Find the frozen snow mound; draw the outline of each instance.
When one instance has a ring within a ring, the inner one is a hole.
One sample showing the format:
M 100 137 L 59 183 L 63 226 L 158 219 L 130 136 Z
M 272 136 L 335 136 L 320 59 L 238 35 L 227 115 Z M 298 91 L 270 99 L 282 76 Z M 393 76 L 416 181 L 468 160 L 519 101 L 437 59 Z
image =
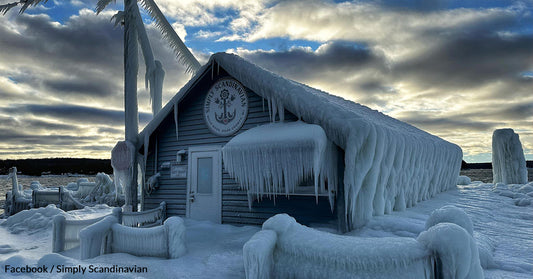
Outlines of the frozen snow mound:
M 246 278 L 390 278 L 431 278 L 433 274 L 433 260 L 430 252 L 423 245 L 412 238 L 362 238 L 332 234 L 313 229 L 300 225 L 291 217 L 285 214 L 279 214 L 265 221 L 262 231 L 258 232 L 244 245 L 243 250 Z
M 471 184 L 471 179 L 467 176 L 459 176 L 457 180 L 457 185 L 467 185 Z
M 5 227 L 12 233 L 17 234 L 23 232 L 30 234 L 40 232 L 46 230 L 52 226 L 53 218 L 57 215 L 68 215 L 64 211 L 58 208 L 54 204 L 47 205 L 49 206 L 34 209 L 24 210 L 16 214 L 11 216 L 4 222 L 1 225 Z
M 425 229 L 427 230 L 437 224 L 442 223 L 453 223 L 463 228 L 473 237 L 473 227 L 472 222 L 469 216 L 461 209 L 455 206 L 451 205 L 446 206 L 442 207 L 433 211 L 430 216 L 427 220 L 425 225 Z
M 443 279 L 479 279 L 483 278 L 483 270 L 480 263 L 477 245 L 471 235 L 463 228 L 453 223 L 440 223 L 433 226 L 426 231 L 421 233 L 417 240 L 422 243 L 437 256 L 437 272 L 442 275 Z
M 465 230 L 472 237 L 471 241 L 476 245 L 479 257 L 479 260 L 483 268 L 488 268 L 493 267 L 494 263 L 492 255 L 492 248 L 489 244 L 490 240 L 486 239 L 482 246 L 477 244 L 474 238 L 474 232 L 472 222 L 469 216 L 461 209 L 455 206 L 448 205 L 441 208 L 434 210 L 426 221 L 425 228 L 426 231 L 430 231 L 431 228 L 438 224 L 443 223 L 450 223 L 459 226 Z
M 492 139 L 492 154 L 493 176 L 493 183 L 495 184 L 501 182 L 505 184 L 527 184 L 527 172 L 526 163 L 522 146 L 518 134 L 514 133 L 513 129 L 498 129 L 494 131 Z
M 501 183 L 497 183 L 492 190 L 493 192 L 497 193 L 502 196 L 508 197 L 513 199 L 513 203 L 518 206 L 533 206 L 533 182 L 524 185 L 520 184 L 508 184 L 508 185 Z

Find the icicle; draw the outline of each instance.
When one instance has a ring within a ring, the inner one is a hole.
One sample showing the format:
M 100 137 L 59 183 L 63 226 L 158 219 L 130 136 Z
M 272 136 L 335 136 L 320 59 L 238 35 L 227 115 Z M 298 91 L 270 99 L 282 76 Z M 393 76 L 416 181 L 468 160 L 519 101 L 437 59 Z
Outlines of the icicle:
M 179 140 L 178 135 L 178 103 L 175 103 L 174 106 L 174 117 L 176 138 L 177 142 Z
M 215 79 L 214 78 L 214 63 L 215 63 L 214 61 L 211 65 L 211 80 Z
M 265 109 L 265 99 L 266 98 L 262 97 L 262 110 L 264 113 Z
M 219 75 L 220 66 L 221 65 L 217 63 L 217 75 Z

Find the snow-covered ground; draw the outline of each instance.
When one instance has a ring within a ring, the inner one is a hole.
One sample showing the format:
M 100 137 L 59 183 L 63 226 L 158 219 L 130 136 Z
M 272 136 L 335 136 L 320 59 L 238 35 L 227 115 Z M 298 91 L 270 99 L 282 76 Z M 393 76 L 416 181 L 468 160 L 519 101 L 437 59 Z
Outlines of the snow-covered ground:
M 245 242 L 261 228 L 250 226 L 239 227 L 228 225 L 218 225 L 208 222 L 185 219 L 187 230 L 187 254 L 181 258 L 169 260 L 157 258 L 137 257 L 125 254 L 108 254 L 84 261 L 79 260 L 79 247 L 56 255 L 51 252 L 51 225 L 45 229 L 38 229 L 33 224 L 38 221 L 47 226 L 46 213 L 33 218 L 29 223 L 7 224 L 0 226 L 0 278 L 79 278 L 79 274 L 57 272 L 57 266 L 86 267 L 84 278 L 244 278 L 242 248 Z M 405 236 L 416 238 L 424 229 L 424 224 L 432 211 L 445 205 L 455 205 L 463 209 L 472 219 L 477 243 L 492 251 L 495 264 L 493 268 L 484 270 L 485 278 L 533 278 L 533 205 L 517 206 L 516 201 L 509 193 L 523 191 L 529 187 L 510 186 L 502 190 L 502 184 L 494 190 L 494 185 L 477 182 L 438 195 L 433 199 L 419 203 L 416 207 L 383 216 L 375 217 L 364 227 L 347 234 L 359 237 Z M 147 273 L 125 274 L 115 274 L 87 273 L 90 265 L 97 266 L 128 266 L 147 267 Z M 52 273 L 42 274 L 28 274 L 16 276 L 5 272 L 6 265 L 17 266 L 47 266 L 49 272 L 54 264 L 55 269 Z M 110 208 L 103 206 L 98 208 L 69 212 L 70 218 L 88 218 L 109 212 Z M 28 230 L 14 234 L 10 231 L 18 231 L 25 226 Z M 14 225 L 18 230 L 13 230 Z

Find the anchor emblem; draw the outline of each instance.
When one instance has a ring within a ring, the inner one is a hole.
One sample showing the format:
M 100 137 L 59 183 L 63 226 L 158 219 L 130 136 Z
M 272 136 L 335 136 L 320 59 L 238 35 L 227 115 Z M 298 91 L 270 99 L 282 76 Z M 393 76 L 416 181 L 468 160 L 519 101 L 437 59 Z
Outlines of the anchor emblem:
M 235 118 L 236 114 L 236 109 L 233 109 L 233 113 L 227 111 L 229 106 L 231 106 L 232 103 L 236 98 L 232 93 L 230 97 L 230 93 L 227 89 L 223 89 L 220 94 L 220 98 L 221 99 L 217 98 L 213 101 L 217 104 L 220 109 L 223 109 L 223 112 L 219 114 L 218 115 L 215 111 L 215 117 L 216 121 L 220 123 L 225 125 L 232 121 Z

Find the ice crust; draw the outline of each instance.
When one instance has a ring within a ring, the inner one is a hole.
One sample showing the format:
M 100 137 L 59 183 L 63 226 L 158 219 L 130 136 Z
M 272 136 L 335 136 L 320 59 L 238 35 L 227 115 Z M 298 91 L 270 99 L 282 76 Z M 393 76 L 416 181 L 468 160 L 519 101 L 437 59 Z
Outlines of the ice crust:
M 523 184 L 527 183 L 527 172 L 526 163 L 522 146 L 518 134 L 514 133 L 513 129 L 498 129 L 493 132 L 492 143 L 492 154 L 493 176 L 493 183 L 495 184 L 501 182 L 505 184 Z
M 287 195 L 294 192 L 296 186 L 307 177 L 314 177 L 315 196 L 319 190 L 326 191 L 326 180 L 328 184 L 330 199 L 333 209 L 334 193 L 337 183 L 337 172 L 336 167 L 337 155 L 335 147 L 327 138 L 323 129 L 318 125 L 308 124 L 298 121 L 287 123 L 275 123 L 259 126 L 248 130 L 236 136 L 227 143 L 222 150 L 225 168 L 229 174 L 237 179 L 241 186 L 247 189 L 248 193 L 260 199 L 262 195 L 283 194 Z
M 49 206 L 34 209 L 24 210 L 16 214 L 11 216 L 4 222 L 1 225 L 6 227 L 9 231 L 16 234 L 17 233 L 25 232 L 28 233 L 35 233 L 46 230 L 52 226 L 53 218 L 57 215 L 65 215 L 66 213 L 52 204 L 48 205 Z

